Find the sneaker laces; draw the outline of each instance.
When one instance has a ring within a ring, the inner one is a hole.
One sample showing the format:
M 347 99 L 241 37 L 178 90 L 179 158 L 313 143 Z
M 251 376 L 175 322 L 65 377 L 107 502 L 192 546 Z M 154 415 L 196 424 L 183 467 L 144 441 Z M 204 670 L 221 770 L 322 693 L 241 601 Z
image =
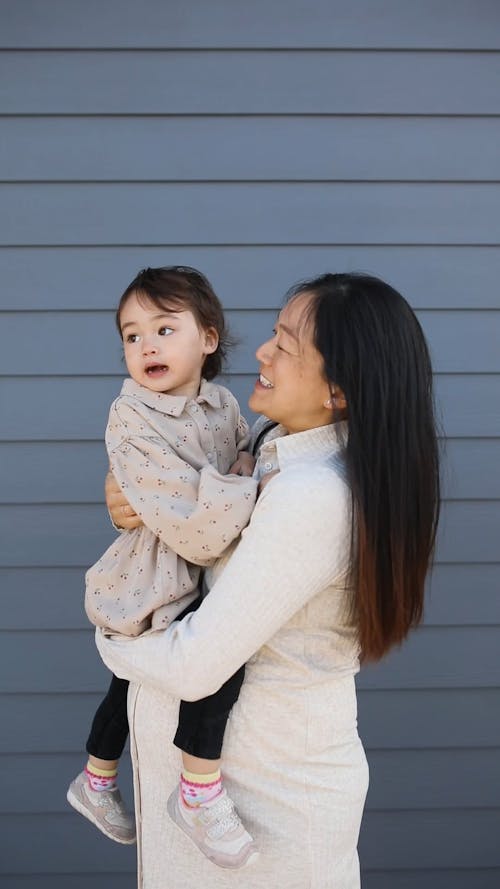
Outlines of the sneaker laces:
M 116 789 L 113 791 L 100 791 L 95 803 L 98 807 L 109 808 L 114 808 L 119 811 L 120 814 L 124 814 L 125 810 L 125 805 L 118 790 Z
M 226 796 L 215 804 L 209 807 L 203 807 L 201 814 L 202 819 L 207 825 L 210 824 L 207 828 L 207 835 L 212 839 L 219 839 L 226 833 L 239 827 L 241 823 L 240 819 L 235 810 L 233 802 Z

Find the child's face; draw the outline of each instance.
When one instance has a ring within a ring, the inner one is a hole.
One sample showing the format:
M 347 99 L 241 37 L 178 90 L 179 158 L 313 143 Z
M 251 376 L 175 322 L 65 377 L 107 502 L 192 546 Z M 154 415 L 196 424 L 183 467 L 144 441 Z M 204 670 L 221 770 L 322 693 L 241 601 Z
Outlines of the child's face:
M 170 312 L 143 298 L 139 301 L 134 292 L 122 308 L 120 320 L 125 359 L 128 371 L 134 381 L 152 391 L 194 397 L 198 394 L 201 377 L 201 371 L 206 355 L 213 353 L 218 346 L 218 335 L 214 328 L 201 331 L 191 310 Z

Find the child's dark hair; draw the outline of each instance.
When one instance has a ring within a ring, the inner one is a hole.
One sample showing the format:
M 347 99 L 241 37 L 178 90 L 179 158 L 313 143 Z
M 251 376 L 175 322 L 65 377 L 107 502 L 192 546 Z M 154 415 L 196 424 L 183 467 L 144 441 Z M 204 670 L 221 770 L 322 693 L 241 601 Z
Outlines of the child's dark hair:
M 204 275 L 195 269 L 187 266 L 168 266 L 156 268 L 146 268 L 140 271 L 122 294 L 116 313 L 116 323 L 121 337 L 120 317 L 124 306 L 132 294 L 170 312 L 191 311 L 200 329 L 216 328 L 219 339 L 218 346 L 215 352 L 206 356 L 202 371 L 203 376 L 210 381 L 222 371 L 228 350 L 232 344 L 226 324 L 222 306 L 209 281 Z

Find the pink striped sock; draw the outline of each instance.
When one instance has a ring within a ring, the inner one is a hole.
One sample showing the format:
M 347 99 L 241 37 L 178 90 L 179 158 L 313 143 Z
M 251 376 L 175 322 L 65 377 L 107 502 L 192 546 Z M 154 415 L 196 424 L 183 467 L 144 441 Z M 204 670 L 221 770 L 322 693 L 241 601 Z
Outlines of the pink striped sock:
M 96 774 L 87 766 L 85 769 L 85 773 L 87 777 L 91 790 L 96 791 L 106 791 L 114 789 L 116 787 L 117 777 L 117 771 L 114 772 L 114 775 L 109 775 L 105 776 Z
M 220 769 L 210 775 L 197 775 L 190 772 L 182 772 L 180 778 L 180 789 L 182 797 L 186 805 L 193 806 L 199 806 L 209 802 L 216 797 L 222 792 L 222 781 Z

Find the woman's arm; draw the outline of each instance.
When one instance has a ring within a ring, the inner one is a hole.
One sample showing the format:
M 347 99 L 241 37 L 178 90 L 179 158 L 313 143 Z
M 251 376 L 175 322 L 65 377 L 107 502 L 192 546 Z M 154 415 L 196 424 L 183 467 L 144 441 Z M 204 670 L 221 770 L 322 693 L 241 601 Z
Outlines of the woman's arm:
M 350 512 L 349 497 L 344 483 L 327 467 L 315 467 L 305 473 L 290 469 L 276 477 L 266 488 L 258 502 L 249 525 L 221 575 L 198 610 L 180 622 L 174 622 L 167 630 L 129 640 L 97 633 L 97 645 L 104 661 L 118 676 L 161 688 L 183 699 L 195 700 L 213 693 L 310 599 L 345 574 L 348 567 L 350 539 Z

